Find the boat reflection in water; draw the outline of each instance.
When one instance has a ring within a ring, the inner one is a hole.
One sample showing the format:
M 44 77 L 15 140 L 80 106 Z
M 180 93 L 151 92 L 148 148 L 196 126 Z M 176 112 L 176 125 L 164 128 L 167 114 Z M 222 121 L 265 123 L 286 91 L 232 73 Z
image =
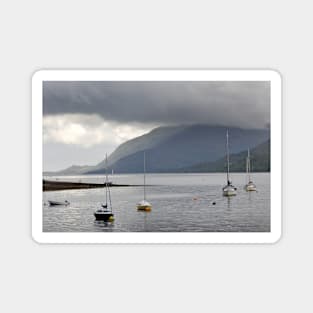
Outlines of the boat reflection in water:
M 94 220 L 94 225 L 97 227 L 105 229 L 109 229 L 112 228 L 113 230 L 114 226 L 114 223 L 113 223 L 109 221 L 99 220 L 95 219 L 97 220 Z

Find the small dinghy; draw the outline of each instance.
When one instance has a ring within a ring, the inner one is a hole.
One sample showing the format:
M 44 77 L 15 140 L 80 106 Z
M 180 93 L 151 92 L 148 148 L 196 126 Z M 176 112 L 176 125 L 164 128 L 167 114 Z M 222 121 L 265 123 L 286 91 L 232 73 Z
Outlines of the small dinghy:
M 146 164 L 145 151 L 144 154 L 144 199 L 137 204 L 137 210 L 144 211 L 151 211 L 152 207 L 152 206 L 146 199 Z
M 228 131 L 227 129 L 226 136 L 226 149 L 227 167 L 227 185 L 223 187 L 222 191 L 224 196 L 234 196 L 238 193 L 236 191 L 237 189 L 237 188 L 233 186 L 230 180 L 229 175 L 230 169 L 229 152 L 229 144 Z
M 106 167 L 105 172 L 106 176 L 105 185 L 106 198 L 106 202 L 105 204 L 101 204 L 101 208 L 97 209 L 94 213 L 95 218 L 97 221 L 112 222 L 114 221 L 114 214 L 113 214 L 111 198 L 110 191 L 107 172 L 107 154 L 106 156 Z
M 257 191 L 256 186 L 252 181 L 250 176 L 251 168 L 250 152 L 248 148 L 248 153 L 246 161 L 246 165 L 247 179 L 247 184 L 245 186 L 246 191 Z
M 64 202 L 60 201 L 56 201 L 48 200 L 48 204 L 51 206 L 62 206 L 62 205 L 66 206 L 70 204 L 71 203 L 66 200 Z

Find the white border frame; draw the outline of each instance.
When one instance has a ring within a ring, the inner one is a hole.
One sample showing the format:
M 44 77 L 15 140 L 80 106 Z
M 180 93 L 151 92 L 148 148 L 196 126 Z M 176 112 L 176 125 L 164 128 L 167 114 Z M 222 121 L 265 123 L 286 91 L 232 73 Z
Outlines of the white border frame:
M 160 244 L 189 244 L 194 243 L 198 244 L 217 243 L 275 243 L 281 238 L 281 197 L 281 142 L 281 77 L 279 73 L 273 70 L 41 70 L 34 73 L 32 80 L 32 238 L 39 243 L 110 243 L 115 244 L 119 243 Z M 155 233 L 151 232 L 142 233 L 130 232 L 126 233 L 122 232 L 70 233 L 57 233 L 43 232 L 42 191 L 42 91 L 42 83 L 49 80 L 76 81 L 180 81 L 271 81 L 271 231 L 262 233 L 204 232 Z

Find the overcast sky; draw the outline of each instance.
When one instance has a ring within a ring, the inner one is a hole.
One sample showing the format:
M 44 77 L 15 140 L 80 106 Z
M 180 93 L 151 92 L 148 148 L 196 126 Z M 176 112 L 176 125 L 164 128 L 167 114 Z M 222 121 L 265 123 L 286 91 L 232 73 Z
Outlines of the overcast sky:
M 65 82 L 44 82 L 43 93 L 44 170 L 60 170 L 73 164 L 80 165 L 94 165 L 103 159 L 106 152 L 110 154 L 121 143 L 148 132 L 155 127 L 169 125 L 194 124 L 203 124 L 249 128 L 263 128 L 270 123 L 270 82 L 264 82 Z

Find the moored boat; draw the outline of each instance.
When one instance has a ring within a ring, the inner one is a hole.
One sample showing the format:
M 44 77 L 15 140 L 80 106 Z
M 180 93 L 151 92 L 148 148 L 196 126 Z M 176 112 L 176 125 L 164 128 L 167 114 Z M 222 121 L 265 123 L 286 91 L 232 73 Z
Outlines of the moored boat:
M 152 207 L 152 206 L 146 199 L 146 162 L 145 151 L 144 154 L 144 199 L 137 203 L 137 210 L 144 211 L 151 211 Z
M 62 206 L 62 205 L 66 206 L 70 204 L 71 203 L 66 200 L 64 201 L 58 201 L 48 200 L 48 204 L 51 206 Z
M 234 187 L 231 183 L 223 187 L 223 195 L 226 196 L 234 196 L 238 193 L 236 192 L 237 188 L 235 187 Z
M 95 219 L 99 221 L 109 222 L 113 222 L 114 220 L 114 216 L 112 208 L 112 204 L 110 190 L 110 185 L 108 181 L 107 166 L 107 154 L 106 156 L 106 162 L 105 177 L 106 175 L 105 182 L 105 186 L 106 200 L 105 204 L 101 204 L 101 207 L 94 212 Z
M 114 220 L 114 215 L 111 210 L 103 208 L 98 208 L 94 213 L 94 215 L 97 221 L 113 222 Z
M 229 140 L 228 129 L 226 132 L 226 152 L 227 170 L 227 185 L 224 186 L 222 190 L 224 196 L 235 196 L 237 193 L 237 188 L 233 186 L 231 182 L 229 173 L 230 171 L 229 151 Z
M 144 200 L 140 201 L 137 205 L 137 208 L 138 210 L 151 211 L 152 207 L 152 206 L 148 201 Z
M 246 166 L 247 180 L 247 184 L 245 186 L 245 190 L 248 191 L 257 191 L 256 186 L 251 179 L 251 174 L 250 176 L 251 168 L 250 151 L 248 148 L 248 153 L 246 161 Z
M 256 190 L 256 185 L 252 182 L 251 181 L 247 183 L 245 187 L 246 191 L 256 191 L 257 189 Z

